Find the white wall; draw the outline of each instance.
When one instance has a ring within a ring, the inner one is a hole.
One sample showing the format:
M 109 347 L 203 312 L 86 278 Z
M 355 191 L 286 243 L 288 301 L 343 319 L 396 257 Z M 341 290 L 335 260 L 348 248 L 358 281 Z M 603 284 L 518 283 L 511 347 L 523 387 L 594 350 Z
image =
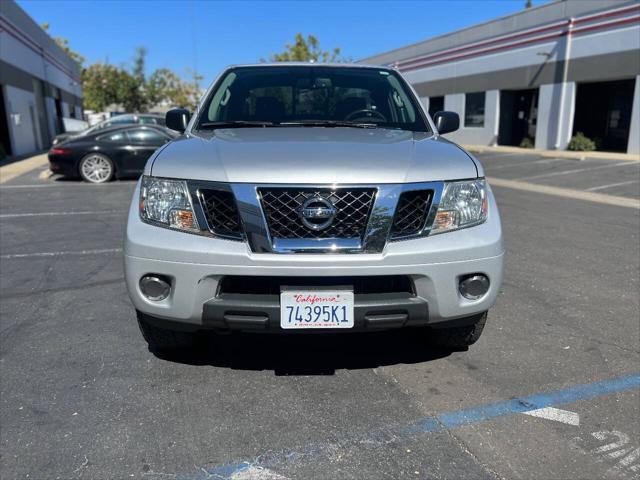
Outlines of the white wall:
M 420 100 L 421 104 L 422 104 L 425 111 L 426 112 L 428 113 L 429 109 L 430 102 L 429 101 L 429 97 L 421 97 Z
M 37 139 L 34 136 L 34 127 L 31 116 L 29 107 L 32 106 L 35 114 L 35 97 L 33 93 L 7 85 L 5 86 L 6 98 L 6 107 L 9 123 L 9 130 L 12 142 L 13 155 L 21 155 L 30 153 L 38 149 Z
M 636 77 L 632 109 L 629 138 L 627 152 L 631 154 L 640 154 L 640 75 Z
M 485 97 L 485 118 L 483 127 L 464 127 L 465 103 L 465 94 L 451 94 L 445 96 L 444 105 L 445 110 L 455 112 L 460 115 L 460 130 L 444 135 L 449 139 L 455 142 L 467 145 L 495 145 L 497 142 L 499 119 L 499 90 L 491 90 L 486 92 Z
M 563 150 L 567 148 L 572 134 L 576 92 L 576 82 L 569 82 L 564 85 L 564 95 L 562 91 L 563 83 L 541 85 L 539 91 L 537 126 L 536 131 L 535 148 L 550 150 L 558 149 Z M 562 110 L 562 118 L 560 118 L 560 110 Z
M 577 91 L 577 84 L 574 82 L 567 82 L 565 86 L 564 98 L 563 102 L 564 106 L 560 120 L 561 125 L 559 139 L 558 143 L 554 147 L 559 150 L 566 150 L 570 141 L 572 136 L 575 110 L 575 106 Z

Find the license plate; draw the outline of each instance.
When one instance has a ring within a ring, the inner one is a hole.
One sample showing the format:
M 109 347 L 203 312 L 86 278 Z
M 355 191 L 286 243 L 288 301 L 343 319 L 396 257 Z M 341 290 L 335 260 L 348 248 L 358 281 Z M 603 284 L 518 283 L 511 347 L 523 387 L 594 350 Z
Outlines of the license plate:
M 312 329 L 335 328 L 352 328 L 354 324 L 354 296 L 353 291 L 345 290 L 282 290 L 280 298 L 281 312 L 281 329 Z

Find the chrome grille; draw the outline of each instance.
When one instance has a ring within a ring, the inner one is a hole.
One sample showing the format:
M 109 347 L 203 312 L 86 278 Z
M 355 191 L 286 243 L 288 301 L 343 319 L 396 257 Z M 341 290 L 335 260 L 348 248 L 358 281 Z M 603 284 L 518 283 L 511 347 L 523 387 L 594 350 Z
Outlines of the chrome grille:
M 211 232 L 217 235 L 235 238 L 241 238 L 242 234 L 242 230 L 240 218 L 233 193 L 228 191 L 209 189 L 199 189 L 198 194 L 207 223 Z
M 417 190 L 413 191 L 408 191 L 401 194 L 396 209 L 391 230 L 391 239 L 415 235 L 421 232 L 425 225 L 433 194 L 432 190 Z
M 365 232 L 375 196 L 376 188 L 339 188 L 335 189 L 325 188 L 259 188 L 259 193 L 263 209 L 272 238 L 290 239 L 307 238 L 362 238 Z M 322 230 L 312 230 L 304 225 L 300 217 L 300 210 L 306 200 L 315 197 L 320 197 L 329 201 L 336 208 L 336 213 L 332 223 Z

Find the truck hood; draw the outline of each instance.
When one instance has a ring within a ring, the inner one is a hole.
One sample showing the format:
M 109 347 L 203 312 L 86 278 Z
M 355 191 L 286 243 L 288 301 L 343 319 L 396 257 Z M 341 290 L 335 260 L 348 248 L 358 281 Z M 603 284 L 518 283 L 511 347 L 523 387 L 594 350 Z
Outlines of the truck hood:
M 479 174 L 474 161 L 456 145 L 446 140 L 426 134 L 399 130 L 309 127 L 252 128 L 221 129 L 201 135 L 192 134 L 171 142 L 148 163 L 145 173 L 161 177 L 192 179 L 235 183 L 360 184 L 402 183 L 473 178 Z

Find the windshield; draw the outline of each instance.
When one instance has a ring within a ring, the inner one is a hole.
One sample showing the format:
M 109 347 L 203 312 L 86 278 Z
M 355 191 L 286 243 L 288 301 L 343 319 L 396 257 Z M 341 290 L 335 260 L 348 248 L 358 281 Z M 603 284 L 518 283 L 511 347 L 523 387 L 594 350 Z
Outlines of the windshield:
M 231 68 L 219 81 L 205 102 L 196 129 L 220 126 L 254 126 L 266 125 L 281 126 L 309 125 L 314 126 L 358 126 L 379 127 L 427 132 L 429 128 L 405 83 L 398 74 L 390 70 L 352 67 L 292 66 L 256 67 Z

